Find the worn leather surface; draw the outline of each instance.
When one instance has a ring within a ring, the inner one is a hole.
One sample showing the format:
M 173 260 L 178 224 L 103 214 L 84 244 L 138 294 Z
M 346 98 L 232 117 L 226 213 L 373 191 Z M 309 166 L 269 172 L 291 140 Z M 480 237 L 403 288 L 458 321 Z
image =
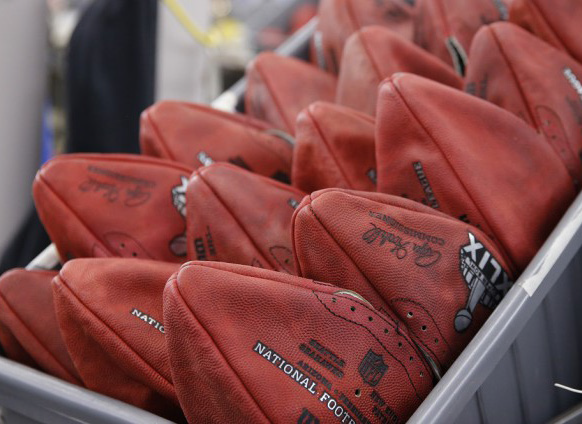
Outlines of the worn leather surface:
M 517 115 L 543 135 L 566 166 L 575 185 L 579 187 L 582 176 L 582 87 L 582 65 L 563 52 L 555 48 L 521 28 L 511 23 L 496 23 L 482 28 L 475 36 L 470 53 L 471 58 L 466 77 L 465 90 L 497 105 Z
M 582 9 L 579 2 L 575 0 L 513 0 L 510 10 L 510 20 L 525 28 L 554 46 L 566 52 L 582 64 L 582 36 L 578 25 L 582 20 Z
M 193 423 L 274 423 L 321 422 L 405 422 L 431 389 L 433 380 L 429 369 L 404 329 L 389 317 L 376 311 L 365 301 L 334 286 L 257 268 L 218 263 L 190 263 L 183 266 L 177 276 L 169 281 L 164 292 L 164 312 L 173 377 L 180 402 L 189 421 Z
M 134 405 L 174 420 L 180 420 L 181 415 L 172 381 L 163 320 L 163 290 L 168 279 L 178 269 L 178 265 L 154 261 L 120 258 L 75 259 L 66 263 L 58 276 L 53 281 L 55 308 L 62 335 L 72 359 L 85 385 L 90 389 Z
M 428 207 L 406 199 L 384 194 L 330 189 L 316 192 L 305 198 L 293 217 L 293 238 L 297 272 L 303 277 L 324 280 L 344 288 L 356 291 L 378 308 L 386 304 L 396 315 L 398 320 L 409 329 L 411 335 L 443 370 L 450 366 L 509 289 L 514 275 L 513 268 L 493 242 L 480 230 Z M 471 302 L 472 291 L 476 299 Z
M 295 58 L 281 56 L 274 53 L 266 52 L 258 55 L 249 65 L 246 72 L 247 80 L 247 86 L 245 96 L 245 112 L 251 116 L 267 122 L 274 127 L 282 130 L 290 134 L 294 134 L 296 118 L 300 111 L 315 101 L 334 101 L 336 93 L 337 78 L 304 61 Z
M 408 40 L 388 28 L 380 26 L 371 26 L 364 28 L 350 36 L 345 45 L 339 75 L 336 102 L 368 114 L 375 116 L 376 112 L 378 87 L 382 81 L 397 72 L 407 72 L 415 74 L 461 89 L 464 81 L 454 72 L 453 68 Z
M 313 59 L 321 63 L 328 72 L 338 74 L 342 60 L 344 45 L 349 37 L 355 32 L 366 26 L 379 25 L 386 27 L 408 40 L 413 40 L 413 22 L 416 6 L 414 1 L 406 0 L 321 0 L 319 4 L 318 16 L 319 20 L 314 40 Z M 320 43 L 321 49 L 315 46 Z
M 154 259 L 172 262 L 183 262 L 186 256 L 185 217 L 185 191 L 192 169 L 179 163 L 136 155 L 73 154 L 60 156 L 46 163 L 37 174 L 33 187 L 34 200 L 41 220 L 56 247 L 63 261 L 73 258 L 86 257 L 108 257 L 115 256 Z
M 207 260 L 243 264 L 295 274 L 291 245 L 291 220 L 293 213 L 305 194 L 300 190 L 228 164 L 214 164 L 195 171 L 189 183 L 187 193 L 187 224 L 188 258 L 192 260 Z
M 414 27 L 415 31 L 414 38 L 415 43 L 455 68 L 460 75 L 464 75 L 466 64 L 467 56 L 473 37 L 480 27 L 501 20 L 507 20 L 509 16 L 509 5 L 507 0 L 418 0 Z
M 321 189 L 331 187 L 351 188 L 369 191 L 376 191 L 376 164 L 374 139 L 375 135 L 375 120 L 370 116 L 347 107 L 318 101 L 305 109 L 298 117 L 296 128 L 296 144 L 294 151 L 292 179 L 293 185 L 308 193 Z
M 173 160 L 194 168 L 217 162 L 229 162 L 259 174 L 286 182 L 290 181 L 292 146 L 284 137 L 291 137 L 284 134 L 277 136 L 271 125 L 244 115 L 223 112 L 204 105 L 173 101 L 161 101 L 147 109 L 141 114 L 140 129 L 140 142 L 142 154 Z
M 68 353 L 60 332 L 54 307 L 51 281 L 59 273 L 51 271 L 30 271 L 22 269 L 13 269 L 3 274 L 0 278 L 0 342 L 8 358 L 35 367 L 52 375 L 74 384 L 82 385 L 77 371 Z
M 376 141 L 378 172 L 378 191 L 406 197 L 429 205 L 447 214 L 472 224 L 490 236 L 508 256 L 518 271 L 522 271 L 537 252 L 575 197 L 575 190 L 566 168 L 544 138 L 516 116 L 490 103 L 460 91 L 411 74 L 398 74 L 385 82 L 380 89 Z

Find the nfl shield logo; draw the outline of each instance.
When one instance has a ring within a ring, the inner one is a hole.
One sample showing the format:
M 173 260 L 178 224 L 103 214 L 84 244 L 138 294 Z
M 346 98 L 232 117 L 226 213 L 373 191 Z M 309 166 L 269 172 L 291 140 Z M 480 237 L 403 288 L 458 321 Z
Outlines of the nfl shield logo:
M 358 370 L 364 381 L 366 383 L 373 387 L 377 385 L 380 381 L 389 367 L 384 363 L 382 355 L 377 355 L 370 349 L 360 364 Z

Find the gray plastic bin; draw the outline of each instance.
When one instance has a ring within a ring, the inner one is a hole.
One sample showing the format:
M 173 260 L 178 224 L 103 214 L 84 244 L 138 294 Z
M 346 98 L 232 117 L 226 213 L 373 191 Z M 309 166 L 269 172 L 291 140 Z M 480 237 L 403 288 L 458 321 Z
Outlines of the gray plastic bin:
M 519 279 L 476 336 L 416 412 L 409 423 L 542 423 L 547 422 L 582 401 L 582 396 L 556 388 L 553 384 L 558 383 L 582 389 L 582 195 L 580 195 Z M 582 422 L 582 413 L 574 411 L 571 422 Z

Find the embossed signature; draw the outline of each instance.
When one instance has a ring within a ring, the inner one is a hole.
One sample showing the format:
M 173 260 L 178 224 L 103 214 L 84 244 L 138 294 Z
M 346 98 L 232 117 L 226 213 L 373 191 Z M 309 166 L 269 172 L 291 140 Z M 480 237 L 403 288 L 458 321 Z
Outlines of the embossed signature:
M 81 192 L 90 193 L 102 193 L 102 195 L 108 202 L 113 203 L 117 202 L 119 200 L 121 191 L 117 184 L 103 182 L 91 177 L 80 184 L 78 188 Z M 151 192 L 145 190 L 139 185 L 135 185 L 133 188 L 127 188 L 124 192 L 123 202 L 126 207 L 134 207 L 142 205 L 151 199 Z
M 374 243 L 375 241 L 379 239 L 379 246 L 383 246 L 387 242 L 392 244 L 395 247 L 390 250 L 390 252 L 395 254 L 398 259 L 404 259 L 408 254 L 407 246 L 411 243 L 407 242 L 403 243 L 402 238 L 386 231 L 378 227 L 374 223 L 369 223 L 374 227 L 363 234 L 363 240 L 370 244 Z
M 434 264 L 439 261 L 441 257 L 441 253 L 431 248 L 427 242 L 422 246 L 415 244 L 413 250 L 416 255 L 415 264 L 421 267 L 428 267 Z
M 119 191 L 116 185 L 99 181 L 90 177 L 86 181 L 82 182 L 79 186 L 79 190 L 83 192 L 88 192 L 103 193 L 103 197 L 112 203 L 118 199 L 119 195 Z
M 369 224 L 373 227 L 362 235 L 362 239 L 370 245 L 379 240 L 379 246 L 384 246 L 387 242 L 393 246 L 390 250 L 399 260 L 404 260 L 411 251 L 415 265 L 421 267 L 429 267 L 437 263 L 441 258 L 441 252 L 434 249 L 426 242 L 422 245 L 405 241 L 401 237 L 386 231 L 372 223 Z
M 133 207 L 142 205 L 148 201 L 151 197 L 151 193 L 142 189 L 138 184 L 134 188 L 130 189 L 130 188 L 126 189 L 126 194 L 125 205 L 129 207 Z

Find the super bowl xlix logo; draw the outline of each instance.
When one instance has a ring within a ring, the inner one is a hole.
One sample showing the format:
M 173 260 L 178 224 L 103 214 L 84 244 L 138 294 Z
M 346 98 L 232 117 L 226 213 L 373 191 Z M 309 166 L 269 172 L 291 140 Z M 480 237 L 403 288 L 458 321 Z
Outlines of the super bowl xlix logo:
M 465 245 L 460 248 L 460 270 L 469 289 L 469 294 L 465 308 L 458 311 L 454 321 L 454 327 L 457 332 L 464 332 L 470 325 L 473 319 L 474 311 L 478 304 L 490 309 L 494 309 L 499 303 L 511 286 L 512 282 L 499 263 L 478 239 L 473 234 L 468 232 L 469 244 Z

